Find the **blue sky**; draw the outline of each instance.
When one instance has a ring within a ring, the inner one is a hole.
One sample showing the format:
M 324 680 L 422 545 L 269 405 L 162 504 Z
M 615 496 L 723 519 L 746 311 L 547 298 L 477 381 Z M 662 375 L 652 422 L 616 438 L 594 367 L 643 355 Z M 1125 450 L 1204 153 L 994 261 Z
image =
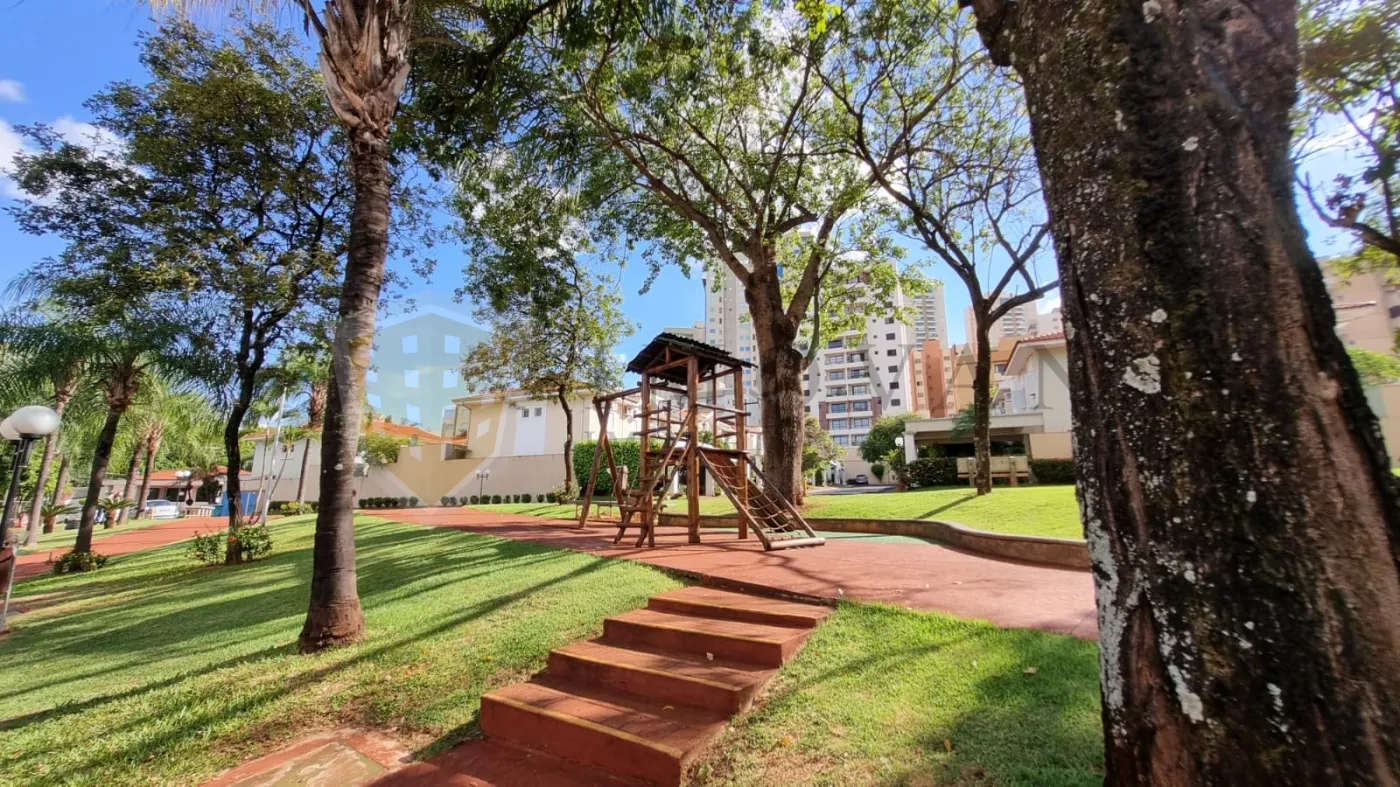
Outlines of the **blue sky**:
M 55 124 L 59 130 L 81 135 L 84 121 L 90 120 L 81 103 L 112 80 L 144 78 L 135 46 L 138 33 L 153 27 L 141 2 L 119 0 L 0 0 L 0 169 L 7 165 L 18 142 L 13 125 L 41 122 Z M 622 277 L 626 311 L 639 326 L 637 332 L 618 349 L 629 356 L 664 326 L 687 325 L 703 318 L 703 293 L 698 271 L 689 280 L 675 268 L 667 268 L 645 296 L 637 293 L 649 273 L 642 264 L 625 267 Z M 30 237 L 20 232 L 8 216 L 0 215 L 0 284 L 12 280 L 40 258 L 61 248 L 51 239 Z M 438 269 L 430 282 L 412 282 L 408 292 L 437 293 L 435 300 L 449 306 L 451 292 L 459 284 L 462 255 L 442 247 Z M 938 265 L 927 268 L 929 276 L 947 281 L 945 291 L 951 339 L 961 342 L 964 334 L 962 313 L 969 300 L 961 285 Z M 1304 204 L 1302 211 L 1314 251 L 1320 255 L 1334 254 L 1348 247 L 1346 239 L 1322 225 Z M 1340 154 L 1320 157 L 1313 167 L 1316 179 L 1330 177 Z M 12 184 L 0 178 L 0 204 L 5 204 L 13 192 Z

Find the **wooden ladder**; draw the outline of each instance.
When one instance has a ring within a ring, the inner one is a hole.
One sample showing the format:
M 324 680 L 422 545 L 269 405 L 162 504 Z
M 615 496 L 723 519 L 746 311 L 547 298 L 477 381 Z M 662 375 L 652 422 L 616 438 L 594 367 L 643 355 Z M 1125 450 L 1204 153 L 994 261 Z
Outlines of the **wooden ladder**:
M 650 539 L 654 542 L 654 534 L 672 482 L 685 456 L 681 440 L 669 435 L 661 451 L 647 457 L 647 461 L 641 468 L 637 487 L 623 490 L 618 530 L 613 543 L 620 543 L 635 514 L 640 516 L 636 524 L 641 528 L 635 545 L 640 548 Z
M 785 498 L 774 491 L 771 481 L 764 476 L 752 457 L 746 452 L 714 448 L 700 448 L 699 453 L 703 463 L 734 506 L 740 517 L 752 527 L 766 550 L 823 545 L 824 538 L 817 536 L 802 516 Z

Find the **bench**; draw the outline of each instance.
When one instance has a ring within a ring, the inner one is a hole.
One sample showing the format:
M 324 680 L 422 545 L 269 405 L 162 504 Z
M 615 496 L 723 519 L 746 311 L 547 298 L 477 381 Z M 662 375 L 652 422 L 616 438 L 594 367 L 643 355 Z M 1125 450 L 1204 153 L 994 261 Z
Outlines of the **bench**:
M 993 481 L 1000 479 L 1007 480 L 1011 487 L 1018 486 L 1018 479 L 1025 478 L 1029 483 L 1030 475 L 1028 458 L 1024 456 L 992 456 L 990 460 L 990 476 Z M 958 475 L 960 479 L 967 479 L 970 486 L 975 486 L 975 458 L 965 458 L 957 458 Z

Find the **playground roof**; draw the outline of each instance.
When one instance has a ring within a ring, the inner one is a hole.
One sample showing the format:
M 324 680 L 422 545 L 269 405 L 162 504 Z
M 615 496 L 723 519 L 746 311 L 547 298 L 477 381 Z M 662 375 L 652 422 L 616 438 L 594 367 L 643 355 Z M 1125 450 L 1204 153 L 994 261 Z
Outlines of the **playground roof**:
M 631 360 L 626 371 L 644 375 L 650 367 L 666 363 L 668 350 L 670 350 L 670 361 L 693 355 L 697 357 L 701 377 L 707 376 L 715 371 L 717 367 L 743 368 L 753 365 L 730 354 L 722 348 L 666 332 L 661 332 Z M 679 384 L 685 384 L 687 380 L 687 371 L 684 365 L 678 365 L 656 372 L 651 376 Z

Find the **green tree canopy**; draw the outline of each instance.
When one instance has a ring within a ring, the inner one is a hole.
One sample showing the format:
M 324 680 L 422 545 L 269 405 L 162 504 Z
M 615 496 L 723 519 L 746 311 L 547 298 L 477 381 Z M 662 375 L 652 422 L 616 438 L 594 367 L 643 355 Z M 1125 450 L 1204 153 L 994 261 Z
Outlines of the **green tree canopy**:
M 826 468 L 830 463 L 843 457 L 844 449 L 835 443 L 834 439 L 822 428 L 819 420 L 815 416 L 809 415 L 804 420 L 804 431 L 802 469 L 804 475 L 809 475 L 817 470 Z
M 1351 347 L 1346 351 L 1364 386 L 1373 386 L 1400 381 L 1400 359 L 1391 354 L 1371 351 L 1355 347 Z
M 902 450 L 895 444 L 895 439 L 904 435 L 906 421 L 919 418 L 918 413 L 903 413 L 903 414 L 883 416 L 875 419 L 872 426 L 859 450 L 862 458 L 867 462 L 886 461 L 890 454 Z

